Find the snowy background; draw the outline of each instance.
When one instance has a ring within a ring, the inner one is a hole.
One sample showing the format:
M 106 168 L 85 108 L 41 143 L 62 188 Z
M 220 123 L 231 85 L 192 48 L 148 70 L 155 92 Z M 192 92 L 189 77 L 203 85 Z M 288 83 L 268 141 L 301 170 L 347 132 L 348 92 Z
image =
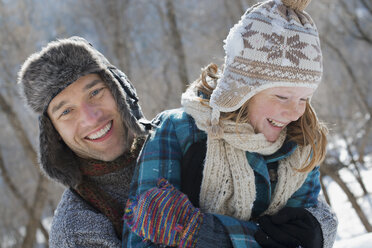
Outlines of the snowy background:
M 333 209 L 337 214 L 339 223 L 337 237 L 334 247 L 337 248 L 372 248 L 372 233 L 366 234 L 365 230 L 355 213 L 355 212 L 346 196 L 338 186 L 333 182 L 329 182 L 328 189 L 332 199 L 331 203 Z M 359 186 L 349 172 L 345 171 L 341 171 L 341 175 L 348 184 L 351 185 L 354 191 L 357 195 L 362 193 Z M 365 209 L 370 221 L 372 221 L 372 197 L 370 196 L 362 197 L 359 200 L 360 205 Z M 372 191 L 372 171 L 370 170 L 365 170 L 362 174 L 369 191 Z

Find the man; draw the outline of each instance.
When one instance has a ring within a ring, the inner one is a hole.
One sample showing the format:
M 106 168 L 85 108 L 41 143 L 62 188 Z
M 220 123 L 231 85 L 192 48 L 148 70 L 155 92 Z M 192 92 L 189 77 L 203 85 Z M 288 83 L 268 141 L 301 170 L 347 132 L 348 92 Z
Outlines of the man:
M 32 55 L 27 59 L 19 73 L 19 80 L 28 104 L 39 116 L 40 142 L 39 156 L 42 169 L 51 179 L 68 187 L 65 191 L 55 213 L 50 234 L 50 247 L 121 247 L 122 218 L 136 159 L 142 146 L 147 125 L 141 110 L 135 90 L 123 73 L 109 63 L 106 58 L 82 38 L 73 37 L 52 42 L 39 52 Z

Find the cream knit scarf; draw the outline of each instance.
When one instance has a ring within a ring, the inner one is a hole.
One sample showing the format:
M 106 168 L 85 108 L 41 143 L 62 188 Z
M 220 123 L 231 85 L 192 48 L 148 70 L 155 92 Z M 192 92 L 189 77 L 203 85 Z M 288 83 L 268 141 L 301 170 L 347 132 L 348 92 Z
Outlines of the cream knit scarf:
M 239 219 L 246 220 L 250 219 L 252 209 L 256 196 L 256 188 L 254 174 L 253 170 L 248 163 L 245 152 L 253 152 L 265 155 L 269 155 L 275 153 L 282 145 L 286 136 L 285 129 L 280 135 L 278 139 L 273 143 L 267 141 L 263 134 L 256 134 L 250 124 L 246 123 L 237 124 L 232 121 L 220 121 L 218 128 L 222 130 L 217 138 L 210 124 L 212 110 L 206 103 L 202 104 L 193 87 L 190 87 L 182 96 L 182 105 L 185 111 L 194 118 L 198 128 L 208 133 L 207 144 L 207 152 L 204 166 L 200 197 L 200 205 L 201 209 L 207 212 L 216 213 L 231 216 Z M 297 148 L 293 154 L 287 158 L 279 162 L 278 175 L 278 181 L 270 205 L 264 214 L 272 214 L 280 210 L 295 191 L 300 188 L 306 178 L 307 173 L 296 172 L 295 168 L 301 168 L 310 150 L 307 146 L 306 148 Z

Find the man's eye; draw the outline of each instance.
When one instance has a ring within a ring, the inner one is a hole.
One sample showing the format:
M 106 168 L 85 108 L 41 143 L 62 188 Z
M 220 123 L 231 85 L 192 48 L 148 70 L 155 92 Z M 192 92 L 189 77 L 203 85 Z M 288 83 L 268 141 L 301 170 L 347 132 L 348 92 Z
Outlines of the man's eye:
M 91 92 L 91 97 L 93 97 L 99 94 L 104 88 L 99 88 L 101 89 L 97 89 Z
M 63 110 L 63 111 L 59 117 L 58 118 L 58 119 L 67 115 L 71 113 L 71 109 L 70 108 Z
M 71 111 L 71 109 L 68 109 L 64 110 L 61 114 L 61 116 L 64 116 L 70 113 Z

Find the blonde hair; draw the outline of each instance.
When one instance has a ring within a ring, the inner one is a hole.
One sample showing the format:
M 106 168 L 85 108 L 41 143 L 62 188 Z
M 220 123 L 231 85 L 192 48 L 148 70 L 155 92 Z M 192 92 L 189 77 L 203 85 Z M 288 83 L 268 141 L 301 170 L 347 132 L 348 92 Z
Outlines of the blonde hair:
M 290 123 L 287 128 L 287 135 L 290 140 L 295 142 L 300 146 L 305 146 L 310 145 L 312 149 L 306 160 L 310 162 L 304 164 L 302 168 L 297 171 L 308 172 L 312 170 L 315 166 L 320 164 L 325 159 L 327 140 L 326 134 L 327 136 L 328 131 L 325 125 L 319 121 L 314 110 L 311 105 L 307 102 L 304 114 L 296 121 Z M 201 102 L 209 102 L 209 98 L 213 91 L 219 76 L 218 66 L 212 63 L 203 69 L 200 77 L 191 84 L 206 96 L 206 98 L 201 99 Z M 233 112 L 221 113 L 221 120 L 233 120 L 238 123 L 248 122 L 248 110 L 249 100 L 237 110 Z

